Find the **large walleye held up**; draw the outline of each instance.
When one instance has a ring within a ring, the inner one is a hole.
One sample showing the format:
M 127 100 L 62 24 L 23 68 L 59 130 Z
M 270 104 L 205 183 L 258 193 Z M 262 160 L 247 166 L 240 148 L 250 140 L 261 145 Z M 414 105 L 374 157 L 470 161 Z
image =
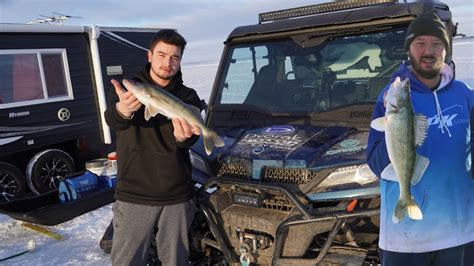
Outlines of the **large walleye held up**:
M 147 121 L 159 113 L 169 118 L 180 118 L 186 120 L 187 122 L 200 128 L 203 136 L 203 140 L 206 153 L 210 155 L 215 147 L 223 147 L 224 143 L 218 134 L 213 130 L 205 126 L 204 122 L 197 108 L 189 105 L 183 102 L 170 93 L 159 87 L 148 84 L 141 83 L 126 79 L 122 81 L 127 90 L 132 92 L 137 99 L 145 106 L 145 110 L 144 114 Z
M 425 116 L 418 114 L 414 114 L 411 99 L 409 78 L 402 81 L 397 77 L 388 90 L 384 98 L 384 102 L 386 109 L 385 116 L 372 120 L 371 127 L 379 131 L 384 131 L 387 149 L 391 164 L 383 171 L 382 176 L 396 174 L 399 181 L 400 195 L 392 219 L 394 223 L 400 223 L 407 214 L 411 219 L 418 220 L 423 219 L 422 211 L 414 200 L 409 187 L 416 184 L 421 178 L 429 164 L 429 159 L 416 153 L 416 148 L 422 145 L 427 135 L 428 122 Z

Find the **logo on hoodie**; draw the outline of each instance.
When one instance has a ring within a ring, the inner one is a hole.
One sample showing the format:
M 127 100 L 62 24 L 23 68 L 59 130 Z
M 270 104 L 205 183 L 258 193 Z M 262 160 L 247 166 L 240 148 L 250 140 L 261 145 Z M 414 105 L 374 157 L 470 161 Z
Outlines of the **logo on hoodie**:
M 463 109 L 461 105 L 454 105 L 452 106 L 447 108 L 441 111 L 443 114 L 441 119 L 447 127 L 450 127 L 454 125 L 454 124 L 458 124 L 463 122 L 465 122 L 455 118 L 460 114 L 458 113 L 444 114 L 449 110 L 454 108 L 458 109 L 459 107 L 459 111 L 462 111 Z M 428 119 L 428 122 L 430 126 L 434 125 L 438 125 L 438 128 L 442 129 L 442 123 L 440 123 L 440 116 L 437 114 Z

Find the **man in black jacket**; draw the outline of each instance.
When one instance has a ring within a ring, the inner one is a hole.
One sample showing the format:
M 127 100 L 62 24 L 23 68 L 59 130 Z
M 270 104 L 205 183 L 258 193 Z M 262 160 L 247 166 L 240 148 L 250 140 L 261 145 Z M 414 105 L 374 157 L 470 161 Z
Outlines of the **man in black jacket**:
M 107 123 L 117 134 L 118 177 L 115 196 L 116 202 L 113 208 L 113 223 L 114 231 L 111 257 L 113 265 L 145 265 L 154 227 L 158 229 L 156 239 L 158 256 L 163 265 L 188 265 L 189 247 L 187 233 L 194 215 L 193 192 L 193 185 L 191 177 L 191 166 L 188 149 L 198 138 L 200 131 L 183 120 L 177 118 L 170 120 L 160 114 L 146 121 L 144 117 L 144 107 L 131 92 L 125 91 L 117 81 L 112 80 L 116 92 L 112 96 L 105 114 Z M 173 30 L 160 30 L 152 40 L 148 53 L 148 62 L 143 71 L 137 74 L 133 80 L 160 86 L 184 102 L 201 108 L 201 101 L 195 91 L 183 85 L 180 68 L 181 59 L 186 43 L 185 39 Z

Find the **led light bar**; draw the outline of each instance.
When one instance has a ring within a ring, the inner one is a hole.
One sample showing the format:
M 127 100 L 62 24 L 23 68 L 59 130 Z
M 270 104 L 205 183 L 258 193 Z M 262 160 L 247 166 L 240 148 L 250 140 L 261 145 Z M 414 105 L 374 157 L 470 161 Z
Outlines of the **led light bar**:
M 259 14 L 259 23 L 284 19 L 305 16 L 321 13 L 361 7 L 381 4 L 397 2 L 397 0 L 346 0 L 342 1 L 334 2 L 300 7 L 281 10 L 262 13 Z
M 257 195 L 245 193 L 233 193 L 232 196 L 233 203 L 241 205 L 243 205 L 255 207 L 260 207 L 262 202 L 261 203 L 261 198 Z

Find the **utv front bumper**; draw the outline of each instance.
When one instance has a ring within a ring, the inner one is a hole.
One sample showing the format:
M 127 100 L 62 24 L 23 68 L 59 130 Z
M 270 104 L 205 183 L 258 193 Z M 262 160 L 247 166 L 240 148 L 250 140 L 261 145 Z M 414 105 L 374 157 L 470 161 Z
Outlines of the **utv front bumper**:
M 265 183 L 226 177 L 217 177 L 210 180 L 201 187 L 200 192 L 201 198 L 199 206 L 208 223 L 214 239 L 202 239 L 208 244 L 221 251 L 229 263 L 240 263 L 244 257 L 256 264 L 289 265 L 321 265 L 362 264 L 372 252 L 376 252 L 376 240 L 378 232 L 379 196 L 361 193 L 334 199 L 328 202 L 328 197 L 323 201 L 312 200 L 306 195 L 286 184 Z M 211 194 L 203 193 L 208 189 L 213 187 L 218 188 Z

